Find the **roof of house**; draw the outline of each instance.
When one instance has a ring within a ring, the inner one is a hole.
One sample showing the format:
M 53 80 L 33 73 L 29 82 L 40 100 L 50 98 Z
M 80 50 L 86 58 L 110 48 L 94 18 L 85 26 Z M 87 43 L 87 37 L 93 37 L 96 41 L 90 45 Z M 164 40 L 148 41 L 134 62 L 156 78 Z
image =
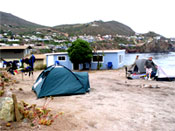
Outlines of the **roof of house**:
M 33 47 L 30 46 L 2 46 L 1 48 L 0 46 L 0 50 L 4 50 L 15 49 L 28 49 L 26 48 L 31 49 Z
M 55 53 L 49 53 L 45 54 L 46 56 L 49 55 L 55 55 L 59 54 L 64 55 L 69 53 L 67 52 L 59 52 Z
M 98 50 L 95 52 L 100 53 L 109 53 L 122 52 L 126 50 Z M 93 53 L 95 53 L 94 50 Z
M 47 57 L 43 54 L 34 54 L 35 58 L 38 59 L 45 59 Z
M 97 50 L 97 53 L 112 53 L 121 52 L 125 52 L 125 50 Z M 63 55 L 68 54 L 68 52 L 59 52 L 55 53 L 49 53 L 45 54 L 46 56 L 49 55 L 60 55 L 58 54 Z M 94 50 L 93 53 L 95 53 Z
M 46 57 L 46 55 L 44 54 L 33 54 L 35 57 L 35 59 L 45 59 Z M 26 56 L 26 58 L 30 58 L 31 55 L 27 55 L 29 56 Z

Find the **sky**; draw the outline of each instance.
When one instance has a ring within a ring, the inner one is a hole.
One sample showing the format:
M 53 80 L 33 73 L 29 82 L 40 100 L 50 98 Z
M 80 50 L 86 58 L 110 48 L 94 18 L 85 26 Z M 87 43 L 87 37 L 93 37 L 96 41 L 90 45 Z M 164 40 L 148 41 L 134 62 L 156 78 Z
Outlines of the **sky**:
M 132 28 L 135 32 L 140 33 L 146 33 L 149 31 L 153 31 L 164 36 L 169 38 L 171 37 L 175 37 L 175 15 L 174 17 L 175 9 L 175 0 L 0 0 L 0 11 L 13 14 L 14 15 L 29 21 L 39 24 L 47 26 L 54 26 L 64 24 L 89 23 L 96 20 L 109 21 L 114 20 L 122 23 Z

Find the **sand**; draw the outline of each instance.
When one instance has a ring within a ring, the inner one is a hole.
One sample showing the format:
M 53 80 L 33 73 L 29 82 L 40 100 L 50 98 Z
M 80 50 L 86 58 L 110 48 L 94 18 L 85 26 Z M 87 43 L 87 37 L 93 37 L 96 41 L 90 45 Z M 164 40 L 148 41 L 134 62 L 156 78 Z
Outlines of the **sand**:
M 139 79 L 133 80 L 129 80 L 125 78 L 125 72 L 123 68 L 118 70 L 90 71 L 89 72 L 89 77 L 91 89 L 89 93 L 81 95 L 68 96 L 54 97 L 54 99 L 48 106 L 52 111 L 52 113 L 63 111 L 64 115 L 61 116 L 56 119 L 51 126 L 46 126 L 32 127 L 27 123 L 22 122 L 13 124 L 8 130 L 21 131 L 28 131 L 32 130 L 51 131 L 53 130 L 58 131 L 152 131 L 171 131 L 175 130 L 175 82 L 162 82 L 143 80 Z M 24 80 L 22 80 L 21 73 L 15 76 L 19 83 L 19 84 L 12 85 L 13 91 L 17 96 L 18 101 L 23 100 L 31 104 L 36 104 L 41 107 L 46 99 L 37 99 L 35 93 L 31 90 L 32 86 L 40 72 L 41 71 L 35 71 L 33 79 L 32 77 L 24 76 Z M 160 88 L 148 88 L 149 85 Z M 24 89 L 20 92 L 19 88 Z

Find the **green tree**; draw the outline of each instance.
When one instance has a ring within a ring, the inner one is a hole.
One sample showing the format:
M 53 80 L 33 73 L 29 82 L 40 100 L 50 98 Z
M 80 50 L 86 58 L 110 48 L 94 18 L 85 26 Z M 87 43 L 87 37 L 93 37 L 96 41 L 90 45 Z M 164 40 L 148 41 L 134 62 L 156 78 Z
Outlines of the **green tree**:
M 0 34 L 3 34 L 4 32 L 4 30 L 2 29 L 0 29 Z
M 103 50 L 102 55 L 100 55 L 97 51 L 97 46 L 96 46 L 94 47 L 93 48 L 94 53 L 97 55 L 97 70 L 101 70 L 99 69 L 103 66 L 102 65 L 100 62 L 100 56 L 104 56 L 105 55 Z
M 78 39 L 71 44 L 73 45 L 68 48 L 68 54 L 72 63 L 75 64 L 83 64 L 83 69 L 85 69 L 85 63 L 89 63 L 89 64 L 91 63 L 91 59 L 93 55 L 92 54 L 92 50 L 90 44 L 89 42 L 88 44 L 88 42 L 81 39 Z

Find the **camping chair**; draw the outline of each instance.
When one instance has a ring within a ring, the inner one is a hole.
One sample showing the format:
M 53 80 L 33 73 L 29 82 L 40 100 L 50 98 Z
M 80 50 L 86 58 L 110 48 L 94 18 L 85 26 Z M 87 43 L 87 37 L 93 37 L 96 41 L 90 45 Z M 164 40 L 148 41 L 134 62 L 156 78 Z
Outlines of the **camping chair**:
M 55 61 L 55 65 L 59 65 L 60 64 L 59 61 Z
M 27 67 L 22 69 L 21 72 L 23 73 L 27 73 L 25 72 L 29 73 L 29 78 L 32 73 L 33 76 L 33 70 L 31 66 L 27 66 Z
M 112 62 L 108 62 L 107 64 L 107 68 L 110 69 L 112 69 L 113 65 Z

